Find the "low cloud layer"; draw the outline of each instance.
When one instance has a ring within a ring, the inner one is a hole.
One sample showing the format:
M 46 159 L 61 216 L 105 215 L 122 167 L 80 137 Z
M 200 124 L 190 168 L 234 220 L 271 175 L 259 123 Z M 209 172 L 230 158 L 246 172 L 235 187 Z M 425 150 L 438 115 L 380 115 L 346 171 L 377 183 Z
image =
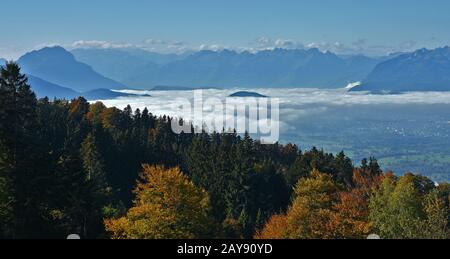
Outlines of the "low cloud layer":
M 355 92 L 348 92 L 344 89 L 332 90 L 306 89 L 251 89 L 248 91 L 253 91 L 271 97 L 279 98 L 280 104 L 280 130 L 282 134 L 296 131 L 304 118 L 325 118 L 331 113 L 336 113 L 336 111 L 345 111 L 341 113 L 339 112 L 339 116 L 345 117 L 355 115 L 348 112 L 354 111 L 356 112 L 362 108 L 366 110 L 374 109 L 374 113 L 379 108 L 392 107 L 392 113 L 399 107 L 413 106 L 450 105 L 450 92 L 414 92 L 402 94 L 388 95 L 378 95 Z M 142 110 L 146 107 L 155 115 L 168 115 L 174 117 L 181 117 L 191 121 L 195 121 L 195 119 L 180 111 L 180 98 L 188 98 L 192 104 L 194 95 L 193 91 L 149 91 L 125 90 L 129 93 L 149 94 L 152 97 L 132 97 L 120 98 L 112 100 L 101 100 L 109 107 L 113 106 L 122 109 L 128 105 L 134 109 L 138 108 Z M 240 89 L 215 90 L 202 90 L 202 95 L 204 100 L 211 98 L 217 98 L 224 101 L 227 96 L 239 90 Z M 207 114 L 205 120 L 214 120 L 214 114 Z

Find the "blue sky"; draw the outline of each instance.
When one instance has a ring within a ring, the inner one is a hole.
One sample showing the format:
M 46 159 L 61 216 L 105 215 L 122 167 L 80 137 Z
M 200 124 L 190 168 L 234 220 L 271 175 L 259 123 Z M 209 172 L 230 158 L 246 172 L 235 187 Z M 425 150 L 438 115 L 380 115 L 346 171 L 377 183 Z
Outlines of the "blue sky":
M 87 46 L 111 47 L 134 46 L 162 52 L 173 52 L 201 48 L 247 48 L 254 49 L 277 46 L 284 47 L 318 47 L 342 53 L 362 52 L 373 55 L 418 48 L 450 45 L 450 1 L 446 0 L 239 0 L 93 0 L 1 0 L 0 7 L 2 30 L 0 41 L 0 56 L 14 58 L 26 51 L 46 45 L 58 44 L 69 48 Z

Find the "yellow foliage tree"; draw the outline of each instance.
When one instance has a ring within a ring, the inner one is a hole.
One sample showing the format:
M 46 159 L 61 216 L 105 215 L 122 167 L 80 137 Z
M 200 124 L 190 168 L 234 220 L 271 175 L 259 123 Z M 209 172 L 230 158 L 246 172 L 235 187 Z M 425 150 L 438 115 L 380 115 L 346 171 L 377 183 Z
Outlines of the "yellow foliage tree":
M 144 165 L 139 181 L 135 190 L 136 198 L 133 206 L 124 217 L 116 219 L 109 219 L 105 220 L 106 230 L 111 233 L 113 239 L 190 239 L 207 237 L 207 231 L 211 228 L 210 219 L 208 215 L 210 207 L 208 195 L 203 189 L 198 188 L 177 168 L 166 169 L 161 166 L 156 166 Z
M 295 239 L 316 239 L 333 238 L 332 226 L 330 224 L 333 213 L 332 208 L 334 203 L 337 199 L 337 188 L 330 175 L 321 173 L 314 169 L 310 177 L 302 179 L 297 183 L 294 192 L 295 198 L 287 214 L 287 237 Z

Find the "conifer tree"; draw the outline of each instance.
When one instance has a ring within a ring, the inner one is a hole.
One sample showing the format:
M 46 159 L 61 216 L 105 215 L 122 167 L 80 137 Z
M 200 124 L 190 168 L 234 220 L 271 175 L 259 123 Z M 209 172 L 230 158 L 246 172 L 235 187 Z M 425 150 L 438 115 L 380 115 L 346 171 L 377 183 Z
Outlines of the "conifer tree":
M 13 236 L 26 237 L 27 228 L 33 229 L 41 220 L 41 216 L 39 210 L 41 206 L 38 194 L 41 187 L 38 185 L 40 160 L 38 151 L 39 143 L 38 127 L 37 122 L 36 98 L 27 82 L 27 77 L 20 72 L 20 67 L 15 62 L 8 62 L 5 66 L 0 68 L 0 144 L 3 150 L 2 159 L 3 161 L 0 169 L 8 184 L 14 198 L 12 204 L 12 211 L 15 221 L 14 231 Z

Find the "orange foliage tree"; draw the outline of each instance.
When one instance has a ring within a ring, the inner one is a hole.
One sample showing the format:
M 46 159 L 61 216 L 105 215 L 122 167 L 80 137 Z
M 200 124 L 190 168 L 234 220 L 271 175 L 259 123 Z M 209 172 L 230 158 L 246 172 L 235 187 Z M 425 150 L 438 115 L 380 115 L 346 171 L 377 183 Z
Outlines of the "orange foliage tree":
M 283 239 L 287 238 L 286 234 L 287 224 L 287 216 L 283 214 L 277 214 L 272 216 L 262 230 L 256 233 L 255 238 L 256 239 Z
M 334 211 L 330 223 L 334 232 L 335 238 L 365 238 L 371 231 L 371 224 L 369 220 L 369 204 L 370 198 L 378 188 L 384 178 L 382 174 L 372 175 L 367 171 L 359 169 L 354 169 L 353 176 L 354 187 L 348 190 L 338 192 L 338 202 L 334 206 Z
M 281 239 L 285 238 L 298 239 L 359 238 L 364 238 L 371 232 L 371 225 L 369 219 L 369 200 L 372 195 L 383 179 L 383 175 L 371 175 L 362 170 L 356 169 L 353 174 L 354 187 L 344 190 L 342 186 L 337 185 L 329 174 L 323 174 L 314 169 L 309 177 L 300 179 L 296 185 L 294 191 L 294 199 L 286 214 L 273 215 L 261 231 L 256 234 L 254 238 L 265 239 Z

